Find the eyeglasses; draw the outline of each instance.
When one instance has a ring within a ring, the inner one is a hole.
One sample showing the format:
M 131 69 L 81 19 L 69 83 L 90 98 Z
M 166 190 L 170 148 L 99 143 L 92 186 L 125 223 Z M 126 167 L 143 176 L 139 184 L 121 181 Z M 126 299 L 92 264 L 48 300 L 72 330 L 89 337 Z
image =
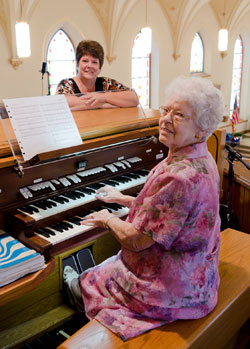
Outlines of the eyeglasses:
M 169 114 L 170 114 L 171 118 L 174 120 L 186 120 L 190 118 L 188 117 L 187 117 L 179 111 L 172 110 L 166 107 L 162 107 L 164 106 L 160 107 L 159 108 L 159 109 L 161 116 L 165 116 Z

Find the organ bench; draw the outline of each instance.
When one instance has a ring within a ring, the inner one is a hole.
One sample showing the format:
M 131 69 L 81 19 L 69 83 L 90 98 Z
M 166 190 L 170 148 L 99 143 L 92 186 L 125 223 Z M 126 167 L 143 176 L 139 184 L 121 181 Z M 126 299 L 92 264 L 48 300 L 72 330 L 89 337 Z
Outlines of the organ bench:
M 175 349 L 194 348 L 202 349 L 231 348 L 229 342 L 237 333 L 241 327 L 247 320 L 250 314 L 250 265 L 249 261 L 250 251 L 250 235 L 228 228 L 221 233 L 221 246 L 219 268 L 220 276 L 221 280 L 218 295 L 218 303 L 215 309 L 206 317 L 196 320 L 180 320 L 170 324 L 166 325 L 124 342 L 118 337 L 95 320 L 91 321 L 58 347 L 58 349 L 94 349 L 98 348 L 107 349 L 117 349 L 124 348 L 129 349 L 140 348 L 142 349 L 161 348 Z

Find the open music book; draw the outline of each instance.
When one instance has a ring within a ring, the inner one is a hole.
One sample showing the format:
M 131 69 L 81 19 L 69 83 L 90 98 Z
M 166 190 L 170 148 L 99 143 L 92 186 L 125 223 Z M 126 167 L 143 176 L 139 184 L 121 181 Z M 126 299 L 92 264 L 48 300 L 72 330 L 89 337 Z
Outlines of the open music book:
M 56 95 L 54 96 L 44 96 L 21 98 L 3 100 L 17 140 L 23 156 L 24 161 L 26 161 L 38 154 L 50 151 L 75 146 L 83 143 L 76 124 L 65 97 L 64 95 Z
M 0 287 L 10 283 L 28 274 L 39 270 L 45 267 L 45 262 L 44 257 L 35 251 L 25 246 L 17 240 L 5 233 L 0 236 Z

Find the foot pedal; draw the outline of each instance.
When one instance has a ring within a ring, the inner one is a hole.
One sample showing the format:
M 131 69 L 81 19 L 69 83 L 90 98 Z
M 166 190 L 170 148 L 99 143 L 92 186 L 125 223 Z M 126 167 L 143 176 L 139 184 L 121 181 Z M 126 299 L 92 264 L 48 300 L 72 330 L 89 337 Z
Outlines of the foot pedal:
M 95 266 L 95 264 L 91 251 L 87 248 L 76 253 L 76 257 L 78 264 L 79 265 L 81 269 L 80 273 L 91 267 Z
M 74 256 L 71 255 L 67 257 L 62 260 L 62 269 L 63 271 L 66 265 L 71 266 L 79 275 L 81 272 L 81 271 L 77 265 L 77 263 Z

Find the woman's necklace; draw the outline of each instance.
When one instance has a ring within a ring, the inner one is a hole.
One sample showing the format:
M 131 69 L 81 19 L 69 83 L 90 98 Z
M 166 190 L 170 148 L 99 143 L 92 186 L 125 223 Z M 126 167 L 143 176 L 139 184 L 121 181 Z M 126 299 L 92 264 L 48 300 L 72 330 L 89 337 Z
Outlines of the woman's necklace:
M 94 92 L 95 90 L 95 82 L 92 88 L 90 89 L 89 90 L 86 86 L 81 80 L 79 76 L 75 77 L 77 78 L 77 81 L 80 86 L 78 87 L 80 87 L 80 91 L 83 93 L 90 92 Z

